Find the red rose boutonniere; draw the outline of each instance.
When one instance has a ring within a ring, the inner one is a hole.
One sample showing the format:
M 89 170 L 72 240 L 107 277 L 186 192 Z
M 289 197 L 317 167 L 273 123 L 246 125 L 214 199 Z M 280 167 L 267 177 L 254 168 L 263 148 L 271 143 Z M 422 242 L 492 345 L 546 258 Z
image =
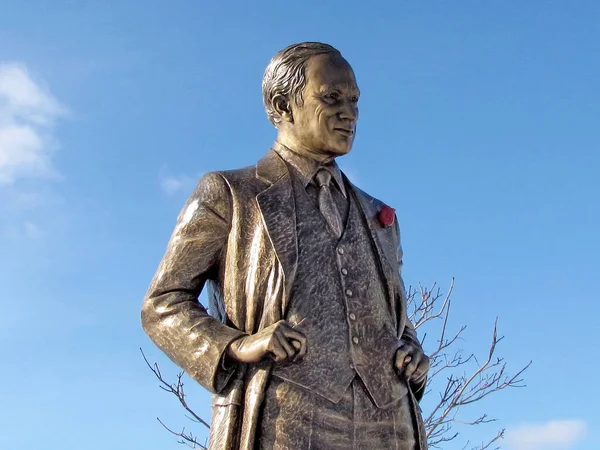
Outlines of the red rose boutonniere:
M 391 226 L 394 224 L 395 216 L 395 209 L 390 207 L 391 206 L 384 205 L 381 209 L 378 214 L 378 219 L 381 225 L 386 228 Z

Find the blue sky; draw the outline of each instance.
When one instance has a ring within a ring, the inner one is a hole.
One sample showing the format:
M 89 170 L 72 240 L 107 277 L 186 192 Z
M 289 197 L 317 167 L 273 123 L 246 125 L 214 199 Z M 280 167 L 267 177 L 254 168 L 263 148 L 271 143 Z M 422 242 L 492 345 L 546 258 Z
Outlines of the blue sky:
M 600 387 L 593 377 L 600 367 L 594 334 L 598 329 L 597 283 L 599 266 L 600 78 L 600 3 L 563 1 L 291 2 L 87 1 L 24 2 L 1 0 L 0 9 L 0 282 L 3 313 L 0 319 L 0 448 L 9 450 L 58 449 L 173 449 L 181 447 L 156 422 L 157 415 L 174 428 L 188 423 L 174 400 L 161 391 L 139 355 L 139 346 L 171 376 L 179 372 L 142 333 L 138 317 L 142 299 L 164 250 L 178 213 L 198 177 L 207 171 L 252 165 L 270 146 L 276 136 L 263 111 L 260 88 L 262 74 L 272 54 L 290 43 L 314 39 L 336 45 L 354 67 L 361 91 L 361 115 L 354 151 L 339 164 L 359 186 L 397 209 L 405 247 L 405 283 L 446 286 L 456 277 L 452 326 L 468 325 L 462 347 L 484 355 L 496 316 L 504 339 L 497 350 L 514 370 L 534 360 L 524 379 L 529 387 L 500 393 L 464 413 L 486 412 L 500 420 L 490 427 L 465 429 L 448 450 L 460 449 L 468 438 L 475 444 L 505 426 L 510 435 L 501 445 L 510 450 L 594 450 L 600 447 Z M 189 380 L 190 401 L 208 418 L 209 397 Z

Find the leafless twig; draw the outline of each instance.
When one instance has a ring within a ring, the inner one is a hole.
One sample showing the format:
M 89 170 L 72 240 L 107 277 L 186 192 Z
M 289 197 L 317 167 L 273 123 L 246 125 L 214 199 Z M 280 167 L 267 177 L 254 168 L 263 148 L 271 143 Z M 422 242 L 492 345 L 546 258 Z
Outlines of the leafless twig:
M 452 301 L 454 282 L 453 278 L 447 291 L 443 293 L 435 283 L 430 290 L 420 285 L 418 290 L 408 290 L 408 304 L 409 318 L 416 329 L 421 328 L 423 337 L 421 341 L 426 353 L 430 355 L 430 367 L 427 396 L 431 395 L 431 386 L 438 386 L 437 382 L 444 374 L 445 378 L 438 393 L 438 401 L 424 418 L 425 429 L 429 448 L 440 448 L 445 443 L 455 439 L 461 434 L 453 429 L 453 425 L 472 426 L 493 422 L 497 420 L 483 413 L 470 420 L 459 417 L 461 407 L 479 402 L 491 394 L 512 387 L 523 387 L 521 375 L 530 366 L 531 362 L 512 374 L 508 374 L 505 360 L 495 356 L 497 345 L 503 338 L 498 336 L 497 317 L 494 323 L 491 343 L 484 362 L 480 365 L 474 353 L 465 355 L 462 349 L 453 349 L 461 339 L 466 326 L 461 326 L 454 332 L 449 331 L 448 325 Z M 186 411 L 191 415 L 190 419 L 209 428 L 209 424 L 201 418 L 188 406 L 182 380 L 183 372 L 179 373 L 173 385 L 164 380 L 157 364 L 150 364 L 142 351 L 145 362 L 160 382 L 160 388 L 175 395 Z M 205 445 L 198 443 L 197 438 L 183 428 L 180 433 L 169 428 L 158 418 L 163 427 L 180 438 L 179 442 L 193 448 L 206 449 Z M 496 450 L 500 447 L 491 447 L 504 436 L 504 428 L 488 441 L 472 447 L 468 440 L 462 450 Z M 427 346 L 425 328 L 430 329 L 438 336 L 430 350 Z
M 157 363 L 151 364 L 146 357 L 141 347 L 140 351 L 146 364 L 154 374 L 160 383 L 159 388 L 176 396 L 180 403 L 191 416 L 186 416 L 195 423 L 199 423 L 203 425 L 207 428 L 211 428 L 209 424 L 195 413 L 189 406 L 186 400 L 186 395 L 184 389 L 184 384 L 182 380 L 184 372 L 178 373 L 176 382 L 172 384 L 165 381 Z M 184 427 L 181 432 L 177 432 L 168 427 L 157 417 L 160 424 L 169 432 L 182 439 L 178 442 L 194 449 L 206 449 L 205 445 L 199 443 L 196 437 L 192 433 L 186 432 Z
M 185 445 L 193 449 L 198 449 L 205 450 L 207 449 L 206 445 L 201 444 L 197 441 L 197 437 L 196 437 L 191 433 L 186 433 L 185 426 L 181 432 L 177 432 L 171 429 L 167 426 L 157 417 L 158 422 L 168 431 L 174 435 L 181 438 L 178 443 Z
M 453 431 L 453 424 L 468 425 L 477 425 L 496 421 L 484 413 L 471 420 L 457 418 L 461 407 L 480 401 L 489 395 L 509 387 L 523 387 L 521 375 L 530 366 L 531 362 L 513 374 L 507 376 L 507 368 L 504 359 L 495 357 L 497 345 L 503 338 L 498 336 L 497 325 L 498 319 L 495 320 L 491 343 L 484 364 L 479 364 L 474 353 L 465 356 L 461 349 L 450 351 L 454 344 L 459 340 L 466 326 L 462 326 L 448 337 L 448 320 L 451 308 L 454 278 L 446 294 L 442 294 L 435 284 L 429 290 L 420 285 L 418 290 L 409 290 L 408 297 L 409 316 L 416 327 L 435 326 L 437 320 L 441 321 L 435 346 L 428 351 L 425 341 L 425 333 L 422 342 L 430 356 L 429 387 L 443 374 L 446 374 L 446 381 L 439 393 L 438 401 L 424 419 L 427 438 L 430 448 L 440 448 L 441 444 L 454 440 L 460 433 Z M 503 437 L 505 430 L 501 430 L 488 442 L 472 448 L 472 450 L 480 450 L 489 449 L 491 445 Z M 470 373 L 465 369 L 475 364 Z M 468 441 L 465 448 L 469 446 Z

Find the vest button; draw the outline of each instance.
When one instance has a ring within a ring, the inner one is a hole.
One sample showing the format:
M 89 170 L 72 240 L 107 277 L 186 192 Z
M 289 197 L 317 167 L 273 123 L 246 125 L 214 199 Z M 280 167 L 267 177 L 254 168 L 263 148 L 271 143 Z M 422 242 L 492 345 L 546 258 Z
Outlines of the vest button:
M 340 255 L 343 255 L 344 253 L 344 249 L 340 247 L 341 248 L 337 248 L 339 249 L 337 250 Z
M 348 274 L 348 270 L 345 268 L 343 268 L 342 267 L 341 272 L 343 275 L 347 275 Z
M 348 289 L 345 291 L 347 296 L 351 297 L 353 294 L 353 292 L 349 289 Z
M 356 315 L 354 313 L 350 313 L 349 318 L 354 321 L 355 319 L 356 321 Z
M 358 344 L 359 340 L 358 337 L 353 337 L 353 339 L 352 339 L 354 343 L 354 344 Z

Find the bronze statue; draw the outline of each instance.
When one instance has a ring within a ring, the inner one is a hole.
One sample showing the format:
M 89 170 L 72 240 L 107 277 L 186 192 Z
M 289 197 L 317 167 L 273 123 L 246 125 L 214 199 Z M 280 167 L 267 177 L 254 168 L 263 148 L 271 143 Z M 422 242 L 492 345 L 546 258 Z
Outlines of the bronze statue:
M 402 257 L 399 230 L 393 209 L 355 187 L 338 168 L 334 158 L 350 152 L 357 127 L 359 91 L 352 68 L 336 48 L 320 43 L 302 43 L 287 47 L 273 57 L 263 77 L 263 96 L 268 117 L 278 130 L 277 142 L 255 166 L 205 174 L 182 210 L 165 254 L 145 298 L 142 311 L 142 326 L 155 343 L 177 364 L 214 395 L 209 450 L 395 449 L 399 450 L 427 449 L 418 401 L 423 394 L 429 363 L 406 316 L 406 295 L 401 275 Z M 210 292 L 208 310 L 197 300 L 206 282 Z

